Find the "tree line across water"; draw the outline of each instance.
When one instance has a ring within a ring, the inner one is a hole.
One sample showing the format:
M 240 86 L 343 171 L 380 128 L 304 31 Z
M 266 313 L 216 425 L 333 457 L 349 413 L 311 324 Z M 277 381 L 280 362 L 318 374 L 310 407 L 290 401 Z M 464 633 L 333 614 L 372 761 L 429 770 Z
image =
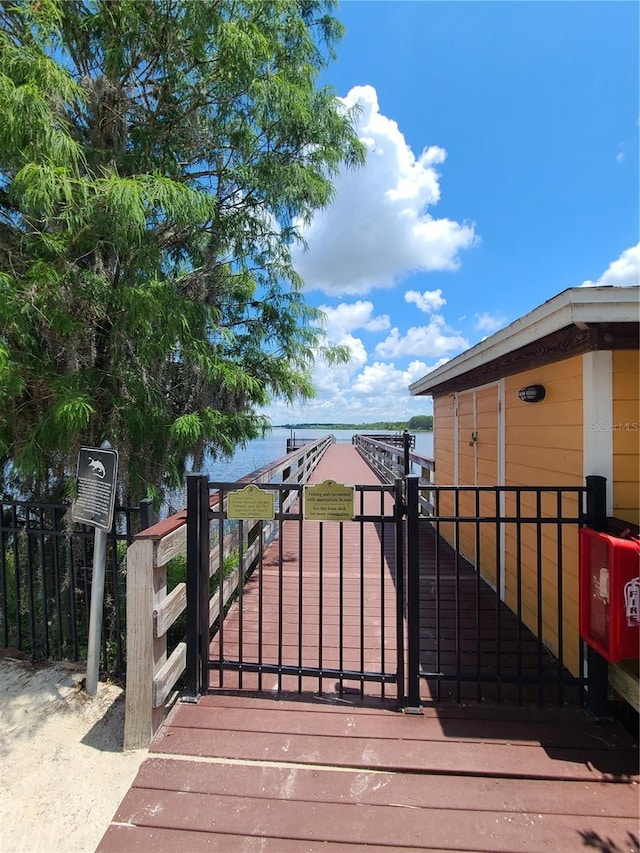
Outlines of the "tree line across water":
M 362 431 L 362 432 L 374 430 L 397 431 L 402 431 L 406 429 L 410 431 L 432 431 L 433 427 L 433 415 L 418 415 L 413 417 L 406 421 L 394 421 L 390 422 L 384 421 L 363 424 L 341 423 L 304 423 L 286 424 L 278 425 L 282 428 L 293 429 L 321 429 L 325 428 L 329 429 Z

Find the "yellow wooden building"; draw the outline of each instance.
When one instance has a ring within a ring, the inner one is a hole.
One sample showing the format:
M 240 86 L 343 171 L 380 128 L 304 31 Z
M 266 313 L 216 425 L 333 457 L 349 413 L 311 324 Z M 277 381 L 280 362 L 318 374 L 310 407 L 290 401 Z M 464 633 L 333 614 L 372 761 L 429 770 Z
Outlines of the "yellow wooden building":
M 640 524 L 639 295 L 639 287 L 569 288 L 412 384 L 409 393 L 433 397 L 435 480 L 437 485 L 584 486 L 586 475 L 601 475 L 607 479 L 607 514 L 634 525 Z M 537 597 L 530 590 L 538 591 L 533 560 L 527 565 L 527 541 L 520 542 L 519 581 L 516 585 L 515 539 L 506 525 L 496 554 L 489 539 L 497 534 L 490 525 L 483 530 L 483 548 L 479 548 L 472 525 L 458 525 L 456 547 L 476 566 L 476 550 L 480 551 L 480 575 L 497 590 L 505 603 L 515 610 L 515 597 L 519 594 L 523 621 L 537 633 L 539 629 Z M 578 536 L 562 541 L 562 626 L 556 619 L 558 592 L 554 571 L 542 571 L 542 641 L 556 655 L 561 633 L 565 665 L 576 675 L 580 669 L 578 646 Z M 542 544 L 549 564 L 558 545 L 551 527 Z M 503 504 L 512 498 L 503 494 L 500 511 L 510 515 L 515 509 Z M 472 495 L 459 494 L 461 512 Z M 557 508 L 543 502 L 542 512 L 556 513 Z M 449 539 L 454 535 L 453 526 L 443 532 Z M 482 494 L 483 502 L 496 499 Z M 566 511 L 575 514 L 576 507 L 566 507 Z M 522 506 L 523 513 L 536 508 Z M 482 512 L 494 511 L 485 505 Z

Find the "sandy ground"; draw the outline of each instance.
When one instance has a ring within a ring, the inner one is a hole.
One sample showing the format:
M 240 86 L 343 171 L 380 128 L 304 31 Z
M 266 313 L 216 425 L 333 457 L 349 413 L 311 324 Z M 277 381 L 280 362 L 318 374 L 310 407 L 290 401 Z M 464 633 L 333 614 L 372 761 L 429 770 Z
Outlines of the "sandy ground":
M 100 681 L 96 697 L 89 697 L 82 688 L 87 669 L 75 664 L 34 667 L 5 655 L 0 660 L 0 852 L 5 853 L 93 853 L 123 797 L 130 786 L 147 750 L 123 752 L 124 698 L 122 688 Z

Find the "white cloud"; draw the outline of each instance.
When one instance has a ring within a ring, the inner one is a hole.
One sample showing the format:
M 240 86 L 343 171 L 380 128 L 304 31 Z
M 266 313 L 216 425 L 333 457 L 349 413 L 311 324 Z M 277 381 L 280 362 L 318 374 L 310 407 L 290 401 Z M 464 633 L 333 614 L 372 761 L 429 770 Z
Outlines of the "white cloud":
M 474 314 L 474 330 L 484 332 L 492 333 L 503 327 L 507 322 L 507 318 L 502 315 L 493 315 L 487 311 L 479 314 Z
M 344 334 L 336 343 L 347 346 L 350 350 L 351 354 L 351 364 L 344 367 L 349 370 L 353 370 L 354 366 L 359 366 L 365 364 L 369 358 L 363 342 L 359 339 L 349 334 Z M 336 370 L 337 366 L 332 366 L 332 370 Z
M 636 286 L 640 284 L 640 241 L 639 243 L 623 251 L 617 259 L 611 262 L 609 266 L 595 282 L 589 280 L 583 281 L 582 287 L 597 286 Z
M 441 308 L 446 304 L 446 300 L 442 296 L 442 289 L 432 291 L 425 291 L 421 293 L 411 290 L 406 292 L 404 298 L 407 303 L 415 303 L 420 310 L 426 313 L 430 313 Z
M 332 341 L 341 336 L 357 329 L 363 329 L 370 332 L 384 331 L 390 327 L 391 323 L 388 315 L 382 315 L 374 316 L 374 307 L 371 302 L 359 300 L 353 303 L 342 303 L 334 308 L 322 305 L 320 309 L 325 313 L 327 320 L 326 332 L 328 338 Z
M 348 389 L 352 382 L 355 374 L 368 360 L 368 354 L 361 340 L 349 334 L 344 334 L 340 337 L 335 339 L 330 343 L 348 346 L 351 354 L 351 360 L 346 364 L 329 365 L 322 357 L 315 362 L 313 374 L 313 383 L 316 389 L 320 394 L 324 393 L 335 396 L 342 395 L 342 388 Z
M 447 360 L 443 359 L 431 366 L 422 361 L 413 359 L 405 369 L 396 368 L 393 363 L 376 362 L 372 365 L 358 366 L 347 384 L 342 384 L 340 379 L 332 383 L 329 374 L 316 384 L 317 396 L 310 401 L 292 406 L 281 403 L 272 404 L 266 412 L 274 424 L 302 422 L 334 423 L 338 422 L 359 423 L 408 419 L 415 414 L 429 414 L 432 410 L 430 399 L 410 396 L 408 392 L 409 385 Z
M 393 364 L 375 362 L 371 365 L 366 365 L 354 382 L 352 390 L 356 396 L 365 397 L 382 397 L 386 400 L 401 388 L 406 392 L 407 385 L 403 378 L 403 372 L 395 369 Z
M 370 86 L 359 86 L 352 89 L 343 101 L 346 108 L 360 106 L 359 135 L 369 150 L 365 168 L 340 173 L 335 182 L 336 195 L 330 208 L 318 212 L 309 227 L 301 227 L 301 232 L 308 245 L 308 250 L 294 247 L 295 264 L 308 289 L 319 289 L 329 294 L 362 294 L 377 288 L 391 288 L 404 276 L 415 271 L 454 270 L 460 265 L 459 253 L 473 245 L 477 238 L 472 224 L 434 218 L 426 209 L 437 204 L 440 198 L 439 174 L 434 167 L 443 163 L 446 157 L 444 149 L 434 146 L 428 147 L 416 158 L 396 122 L 380 113 L 376 90 Z
M 376 346 L 375 351 L 376 356 L 380 358 L 396 358 L 400 356 L 417 356 L 437 358 L 469 347 L 469 342 L 461 335 L 448 327 L 443 317 L 435 314 L 426 326 L 414 327 L 409 328 L 405 335 L 401 335 L 398 328 L 393 328 L 387 338 Z
M 351 391 L 360 408 L 376 414 L 374 420 L 394 420 L 398 417 L 404 417 L 409 410 L 407 405 L 410 401 L 408 387 L 412 382 L 425 375 L 431 369 L 422 361 L 412 361 L 406 369 L 396 368 L 394 364 L 377 361 L 370 365 L 366 365 L 353 381 Z M 403 412 L 399 416 L 395 412 Z

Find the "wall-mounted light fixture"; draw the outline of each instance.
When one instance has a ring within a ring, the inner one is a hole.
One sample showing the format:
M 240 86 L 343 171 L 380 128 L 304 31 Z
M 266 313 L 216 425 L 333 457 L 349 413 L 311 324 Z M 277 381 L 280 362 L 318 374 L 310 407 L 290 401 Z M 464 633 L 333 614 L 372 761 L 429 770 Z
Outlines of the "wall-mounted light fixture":
M 527 386 L 519 390 L 519 398 L 521 401 L 533 403 L 539 402 L 544 399 L 546 392 L 544 386 L 537 384 Z

